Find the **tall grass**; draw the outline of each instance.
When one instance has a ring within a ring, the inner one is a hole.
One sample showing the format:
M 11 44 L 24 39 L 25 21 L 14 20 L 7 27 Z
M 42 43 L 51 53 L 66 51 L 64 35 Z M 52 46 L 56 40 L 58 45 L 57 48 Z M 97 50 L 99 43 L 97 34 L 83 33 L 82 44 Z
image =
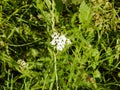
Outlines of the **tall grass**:
M 0 90 L 118 90 L 120 87 L 120 41 L 120 11 L 119 0 L 114 0 L 110 1 L 106 0 L 2 0 L 0 3 L 0 82 Z M 62 51 L 56 50 L 50 43 L 52 40 L 51 36 L 53 32 L 58 32 L 62 35 L 64 35 L 71 40 L 71 44 L 64 47 Z

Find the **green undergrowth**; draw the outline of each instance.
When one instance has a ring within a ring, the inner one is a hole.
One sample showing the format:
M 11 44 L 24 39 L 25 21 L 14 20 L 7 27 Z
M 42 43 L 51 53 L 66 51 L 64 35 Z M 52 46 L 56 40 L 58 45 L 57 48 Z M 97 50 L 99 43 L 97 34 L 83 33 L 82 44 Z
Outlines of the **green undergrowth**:
M 119 90 L 120 86 L 120 0 L 1 0 L 0 3 L 0 90 Z M 52 41 L 51 34 L 56 31 L 64 35 L 71 40 L 71 44 L 67 46 L 61 51 L 56 50 L 50 43 Z

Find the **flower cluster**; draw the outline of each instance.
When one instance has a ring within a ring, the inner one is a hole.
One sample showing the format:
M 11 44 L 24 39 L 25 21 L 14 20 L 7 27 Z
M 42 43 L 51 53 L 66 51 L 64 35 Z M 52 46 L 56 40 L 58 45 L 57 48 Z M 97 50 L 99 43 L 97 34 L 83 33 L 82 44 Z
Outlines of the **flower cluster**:
M 28 64 L 23 60 L 19 59 L 17 62 L 20 66 L 19 67 L 21 71 L 22 69 L 22 71 L 28 67 Z
M 71 41 L 64 36 L 66 35 L 60 35 L 60 33 L 56 32 L 54 32 L 51 36 L 53 40 L 49 43 L 54 46 L 55 46 L 56 49 L 62 51 L 66 44 L 71 44 Z

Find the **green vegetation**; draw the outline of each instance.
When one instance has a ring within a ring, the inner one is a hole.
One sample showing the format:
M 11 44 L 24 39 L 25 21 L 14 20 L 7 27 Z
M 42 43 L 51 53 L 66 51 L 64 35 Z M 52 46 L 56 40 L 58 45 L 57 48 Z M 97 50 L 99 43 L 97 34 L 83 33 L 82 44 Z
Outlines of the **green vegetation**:
M 0 90 L 119 90 L 120 88 L 120 0 L 0 0 Z M 55 48 L 51 44 L 52 39 L 51 34 L 58 31 L 61 35 L 65 35 L 71 42 L 71 44 L 67 45 L 60 51 Z

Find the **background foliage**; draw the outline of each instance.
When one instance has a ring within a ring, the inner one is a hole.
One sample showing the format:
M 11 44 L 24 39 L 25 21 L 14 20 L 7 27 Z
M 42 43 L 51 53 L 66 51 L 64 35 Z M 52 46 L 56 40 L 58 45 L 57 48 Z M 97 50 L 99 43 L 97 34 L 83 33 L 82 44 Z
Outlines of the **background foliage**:
M 73 44 L 65 48 L 62 52 L 58 52 L 57 58 L 57 62 L 58 84 L 60 90 L 118 90 L 120 87 L 120 26 L 120 0 L 1 0 L 0 3 L 0 82 L 0 90 L 56 90 L 55 80 L 54 65 L 53 48 L 50 44 L 51 39 L 51 35 L 53 31 L 52 25 L 54 24 L 54 29 L 59 32 L 66 35 L 70 39 Z M 23 60 L 28 63 L 28 67 L 24 70 L 20 70 L 19 65 L 17 62 L 19 60 Z

